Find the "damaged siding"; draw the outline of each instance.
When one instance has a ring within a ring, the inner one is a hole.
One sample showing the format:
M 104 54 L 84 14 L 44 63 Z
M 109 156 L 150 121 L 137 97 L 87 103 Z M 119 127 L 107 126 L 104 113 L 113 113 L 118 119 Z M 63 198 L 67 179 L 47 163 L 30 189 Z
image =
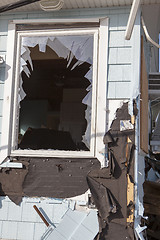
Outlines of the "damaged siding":
M 133 41 L 124 41 L 124 36 L 129 13 L 129 8 L 121 8 L 113 9 L 94 9 L 86 10 L 62 11 L 51 13 L 33 13 L 29 14 L 5 15 L 0 15 L 0 54 L 6 54 L 6 45 L 8 21 L 10 19 L 22 19 L 59 18 L 75 18 L 98 17 L 109 17 L 109 53 L 108 76 L 108 99 L 119 101 L 119 99 L 130 99 L 130 93 L 132 77 L 133 61 Z M 17 239 L 39 239 L 42 234 L 45 230 L 44 224 L 42 225 L 41 220 L 37 220 L 34 213 L 32 211 L 32 207 L 35 202 L 30 201 L 26 202 L 24 197 L 20 206 L 16 206 L 7 198 L 1 197 L 0 204 L 2 204 L 3 208 L 0 207 L 0 228 L 0 238 Z M 53 223 L 57 224 L 59 223 L 64 212 L 63 204 L 59 205 L 55 202 L 50 204 L 45 202 L 44 206 L 46 207 L 44 209 L 50 217 L 51 211 L 53 215 L 50 219 Z M 0 65 L 0 114 L 2 110 L 3 94 L 3 85 L 5 81 L 5 65 Z M 27 233 L 32 235 L 31 237 L 24 235 L 23 230 L 27 229 L 31 229 Z M 7 232 L 7 228 L 14 229 L 14 231 Z M 70 207 L 65 205 L 64 208 L 67 209 Z M 42 200 L 38 200 L 40 204 Z M 56 222 L 56 218 L 60 218 Z M 52 211 L 50 209 L 52 205 Z M 14 217 L 14 212 L 16 213 Z M 1 114 L 0 118 L 2 118 Z M 0 131 L 1 133 L 1 126 Z

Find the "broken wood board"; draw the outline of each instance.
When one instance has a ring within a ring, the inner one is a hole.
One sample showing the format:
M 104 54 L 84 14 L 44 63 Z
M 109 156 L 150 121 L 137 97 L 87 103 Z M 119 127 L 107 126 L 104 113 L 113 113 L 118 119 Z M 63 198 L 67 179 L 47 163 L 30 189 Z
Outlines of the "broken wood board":
M 128 173 L 127 176 L 127 206 L 132 206 L 129 208 L 130 212 L 129 216 L 127 218 L 127 223 L 133 223 L 134 221 L 134 209 L 133 205 L 134 199 L 134 185 L 131 181 Z
M 143 41 L 143 37 L 141 37 L 141 71 L 140 88 L 141 93 L 140 96 L 140 148 L 146 153 L 148 153 L 148 145 L 149 141 L 148 134 L 148 78 L 147 71 L 146 67 L 144 50 Z
M 134 210 L 133 206 L 134 198 L 134 184 L 131 182 L 129 174 L 127 174 L 127 206 L 128 210 L 127 223 L 133 223 L 134 221 Z M 127 135 L 126 155 L 126 159 L 125 166 L 128 167 L 130 155 L 131 154 L 132 142 L 131 140 Z

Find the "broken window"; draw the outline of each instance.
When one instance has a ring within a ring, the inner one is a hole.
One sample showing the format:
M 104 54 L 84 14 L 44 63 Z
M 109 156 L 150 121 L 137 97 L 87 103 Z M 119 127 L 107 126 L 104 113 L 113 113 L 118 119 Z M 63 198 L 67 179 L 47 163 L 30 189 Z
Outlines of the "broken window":
M 103 143 L 103 138 L 106 128 L 106 107 L 107 85 L 108 23 L 108 18 L 101 19 L 93 19 L 88 23 L 80 25 L 74 25 L 70 27 L 73 24 L 65 25 L 62 29 L 62 24 L 58 25 L 45 21 L 47 28 L 44 30 L 43 24 L 39 24 L 36 20 L 30 20 L 36 23 L 27 24 L 27 20 L 20 24 L 15 21 L 9 25 L 8 40 L 7 55 L 6 64 L 11 67 L 7 74 L 7 80 L 5 84 L 4 103 L 3 109 L 8 109 L 8 112 L 3 110 L 3 121 L 2 146 L 6 146 L 1 153 L 1 162 L 8 156 L 36 156 L 51 157 L 77 156 L 96 157 L 104 161 L 105 147 Z M 7 100 L 9 95 L 9 102 Z
M 43 149 L 66 150 L 89 150 L 90 146 L 90 136 L 92 97 L 92 78 L 93 56 L 93 35 L 86 35 L 82 36 L 78 35 L 74 36 L 54 36 L 44 37 L 40 36 L 32 37 L 23 37 L 21 47 L 21 65 L 20 70 L 21 74 L 20 81 L 19 99 L 20 103 L 19 120 L 18 128 L 19 127 L 18 135 L 19 141 L 18 148 L 23 149 Z

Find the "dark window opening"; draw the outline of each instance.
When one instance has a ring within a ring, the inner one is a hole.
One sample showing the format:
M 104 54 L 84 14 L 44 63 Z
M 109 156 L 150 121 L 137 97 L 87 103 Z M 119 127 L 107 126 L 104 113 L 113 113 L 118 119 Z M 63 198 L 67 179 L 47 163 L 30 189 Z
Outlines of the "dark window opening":
M 71 150 L 75 151 L 79 150 L 89 150 L 82 141 L 82 137 L 85 133 L 87 125 L 87 122 L 85 118 L 85 111 L 87 106 L 81 102 L 87 93 L 86 89 L 90 84 L 89 80 L 83 76 L 90 70 L 90 63 L 85 62 L 71 70 L 72 66 L 76 63 L 77 59 L 73 58 L 71 64 L 67 68 L 67 59 L 59 58 L 55 52 L 48 47 L 45 53 L 40 53 L 37 46 L 34 48 L 30 48 L 31 52 L 31 56 L 33 63 L 33 71 L 29 79 L 22 71 L 23 86 L 26 96 L 20 103 L 19 122 L 19 149 L 32 149 L 36 150 L 41 149 L 64 150 Z

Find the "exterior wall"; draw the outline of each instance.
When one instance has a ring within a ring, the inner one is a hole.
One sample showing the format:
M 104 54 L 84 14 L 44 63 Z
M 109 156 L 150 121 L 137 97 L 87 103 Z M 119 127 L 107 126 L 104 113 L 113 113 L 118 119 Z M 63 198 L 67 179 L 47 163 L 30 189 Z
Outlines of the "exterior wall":
M 30 13 L 4 14 L 0 16 L 0 54 L 6 54 L 7 30 L 9 20 L 16 19 L 60 18 L 73 18 L 100 17 L 109 16 L 109 48 L 108 71 L 108 90 L 107 97 L 110 101 L 114 100 L 118 101 L 129 99 L 131 95 L 130 92 L 134 78 L 132 73 L 135 66 L 133 57 L 135 49 L 133 45 L 134 33 L 131 41 L 125 41 L 124 38 L 130 8 L 115 8 L 107 9 L 98 9 L 68 10 L 50 13 Z M 1 196 L 0 203 L 3 206 L 0 206 L 0 237 L 10 239 L 39 239 L 42 234 L 45 230 L 44 223 L 42 227 L 41 221 L 36 218 L 32 210 L 34 203 L 32 201 L 26 202 L 24 199 L 21 205 L 17 206 L 11 202 L 8 198 L 2 198 Z M 45 204 L 43 209 L 50 215 L 54 208 L 55 211 L 51 218 L 53 222 L 58 224 L 61 218 L 58 214 L 64 211 L 58 204 Z M 10 67 L 3 64 L 0 67 L 0 124 L 2 119 L 3 90 L 5 79 L 5 68 Z M 54 219 L 59 216 L 59 221 Z M 2 132 L 1 125 L 0 126 L 0 133 Z

